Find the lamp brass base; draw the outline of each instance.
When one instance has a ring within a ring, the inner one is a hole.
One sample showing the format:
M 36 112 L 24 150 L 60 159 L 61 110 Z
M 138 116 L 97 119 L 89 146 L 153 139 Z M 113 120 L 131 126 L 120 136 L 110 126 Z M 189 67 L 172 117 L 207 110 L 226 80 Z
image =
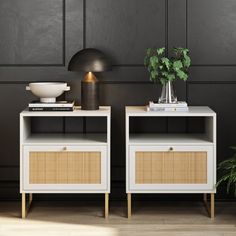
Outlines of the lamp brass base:
M 81 109 L 84 110 L 98 110 L 99 108 L 99 84 L 95 76 L 90 74 L 92 72 L 89 72 L 81 82 Z M 92 80 L 91 78 L 92 76 Z

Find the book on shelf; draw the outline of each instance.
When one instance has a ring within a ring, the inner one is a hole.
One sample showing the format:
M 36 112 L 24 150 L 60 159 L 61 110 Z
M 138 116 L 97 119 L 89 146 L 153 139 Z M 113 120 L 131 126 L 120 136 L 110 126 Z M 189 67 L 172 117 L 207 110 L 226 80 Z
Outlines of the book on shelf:
M 158 108 L 183 108 L 188 107 L 187 103 L 184 101 L 179 101 L 175 103 L 156 103 L 152 101 L 149 102 L 149 107 L 151 108 L 155 108 L 153 107 Z
M 74 107 L 29 107 L 29 109 L 28 107 L 29 111 L 73 111 L 74 109 Z
M 38 101 L 34 101 L 30 103 L 29 102 L 28 107 L 29 111 L 73 111 L 75 106 L 74 105 L 74 101 L 58 101 L 54 103 L 42 103 Z
M 74 107 L 75 102 L 73 101 L 59 101 L 52 103 L 43 103 L 39 101 L 32 101 L 32 102 L 28 104 L 29 109 L 30 107 L 33 108 L 40 107 L 38 108 L 45 107 L 45 108 L 48 107 L 48 108 L 55 107 Z
M 179 101 L 175 103 L 156 103 L 152 101 L 150 101 L 147 107 L 147 111 L 162 112 L 187 112 L 189 110 L 188 107 L 187 103 L 184 101 Z
M 151 107 L 147 106 L 147 111 L 154 112 L 187 112 L 189 110 L 188 107 Z

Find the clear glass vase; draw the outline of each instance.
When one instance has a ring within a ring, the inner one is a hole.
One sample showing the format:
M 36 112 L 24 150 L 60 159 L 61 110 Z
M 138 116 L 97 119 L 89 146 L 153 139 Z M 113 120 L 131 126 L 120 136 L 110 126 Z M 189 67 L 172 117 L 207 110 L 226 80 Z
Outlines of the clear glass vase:
M 169 81 L 164 84 L 163 83 L 161 95 L 159 98 L 158 102 L 161 103 L 176 103 L 177 101 L 177 97 L 176 97 L 174 92 L 173 85 L 172 81 Z

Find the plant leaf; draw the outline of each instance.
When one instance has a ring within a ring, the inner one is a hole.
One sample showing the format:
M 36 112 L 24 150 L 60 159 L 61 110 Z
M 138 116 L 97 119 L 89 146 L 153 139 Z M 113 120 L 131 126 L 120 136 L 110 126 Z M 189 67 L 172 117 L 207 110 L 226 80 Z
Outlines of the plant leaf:
M 223 183 L 226 182 L 227 193 L 229 193 L 232 188 L 232 190 L 233 192 L 236 197 L 236 152 L 232 157 L 228 159 L 223 161 L 218 165 L 218 169 L 223 172 L 223 174 L 218 181 L 216 185 L 217 186 L 218 186 Z M 236 147 L 230 147 L 234 150 L 236 150 Z
M 158 80 L 157 79 L 158 75 L 157 71 L 153 70 L 152 70 L 150 74 L 150 77 L 152 81 Z
M 149 63 L 148 65 L 148 69 L 149 73 L 152 71 L 152 67 Z
M 154 70 L 155 69 L 156 71 L 158 62 L 158 57 L 157 56 L 154 56 L 150 57 L 150 63 Z
M 152 51 L 152 48 L 147 48 L 146 52 L 147 56 L 150 56 Z
M 181 79 L 185 81 L 187 80 L 188 76 L 186 73 L 181 70 L 178 70 L 177 72 L 177 76 Z
M 149 57 L 147 56 L 145 56 L 144 59 L 144 64 L 147 68 L 148 64 L 148 61 Z
M 184 57 L 182 61 L 184 66 L 188 68 L 189 66 L 190 68 L 191 63 L 191 59 L 190 58 L 187 54 L 185 55 L 184 56 Z
M 165 57 L 161 58 L 162 63 L 166 66 L 167 70 L 171 69 L 170 68 L 171 63 L 169 59 Z
M 161 77 L 160 81 L 163 86 L 166 82 L 166 79 L 162 78 Z
M 165 48 L 163 46 L 162 48 L 158 48 L 157 50 L 157 54 L 160 55 L 161 55 L 165 52 Z
M 230 178 L 230 173 L 228 174 L 226 174 L 221 177 L 218 181 L 216 185 L 217 188 L 221 183 L 222 183 L 226 181 Z
M 168 74 L 166 78 L 167 78 L 168 81 L 173 81 L 175 79 L 175 75 L 173 74 Z
M 178 61 L 174 61 L 173 65 L 173 69 L 176 71 L 177 71 L 182 68 L 183 68 L 183 64 L 182 64 L 181 60 L 176 60 Z
M 161 74 L 163 77 L 163 78 L 167 78 L 168 74 L 168 72 L 164 71 L 162 71 Z

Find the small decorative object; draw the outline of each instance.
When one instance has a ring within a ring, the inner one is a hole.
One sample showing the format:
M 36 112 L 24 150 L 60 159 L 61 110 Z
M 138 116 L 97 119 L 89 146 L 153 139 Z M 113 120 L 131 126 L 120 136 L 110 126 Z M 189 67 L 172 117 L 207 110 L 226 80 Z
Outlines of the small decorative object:
M 230 188 L 234 193 L 235 198 L 236 196 L 236 152 L 232 157 L 222 162 L 218 165 L 218 169 L 223 173 L 221 173 L 222 175 L 218 181 L 216 186 L 218 186 L 222 184 L 223 183 L 227 183 L 227 193 L 231 192 L 230 191 Z M 235 151 L 236 151 L 236 147 L 230 147 Z
M 34 95 L 40 98 L 40 102 L 45 103 L 54 103 L 56 102 L 56 98 L 64 93 L 64 91 L 69 91 L 71 87 L 67 86 L 67 83 L 61 82 L 33 82 L 35 83 L 30 83 L 28 84 L 30 85 L 26 86 L 26 90 L 30 90 Z
M 147 68 L 150 74 L 150 80 L 154 82 L 160 81 L 162 85 L 162 91 L 158 101 L 160 103 L 177 103 L 177 98 L 174 93 L 173 86 L 172 82 L 177 78 L 181 79 L 186 81 L 188 77 L 188 69 L 191 63 L 191 60 L 188 54 L 189 50 L 185 48 L 177 47 L 179 48 L 173 48 L 173 57 L 169 58 L 165 56 L 165 48 L 164 47 L 160 48 L 148 48 L 144 61 L 144 64 Z
M 82 71 L 86 72 L 85 76 L 81 83 L 81 108 L 84 110 L 95 110 L 99 109 L 99 100 L 98 85 L 98 81 L 93 72 L 101 72 L 109 70 L 111 70 L 111 65 L 104 53 L 96 49 L 91 48 L 87 48 L 80 51 L 75 54 L 71 59 L 68 66 L 68 70 L 71 71 Z

